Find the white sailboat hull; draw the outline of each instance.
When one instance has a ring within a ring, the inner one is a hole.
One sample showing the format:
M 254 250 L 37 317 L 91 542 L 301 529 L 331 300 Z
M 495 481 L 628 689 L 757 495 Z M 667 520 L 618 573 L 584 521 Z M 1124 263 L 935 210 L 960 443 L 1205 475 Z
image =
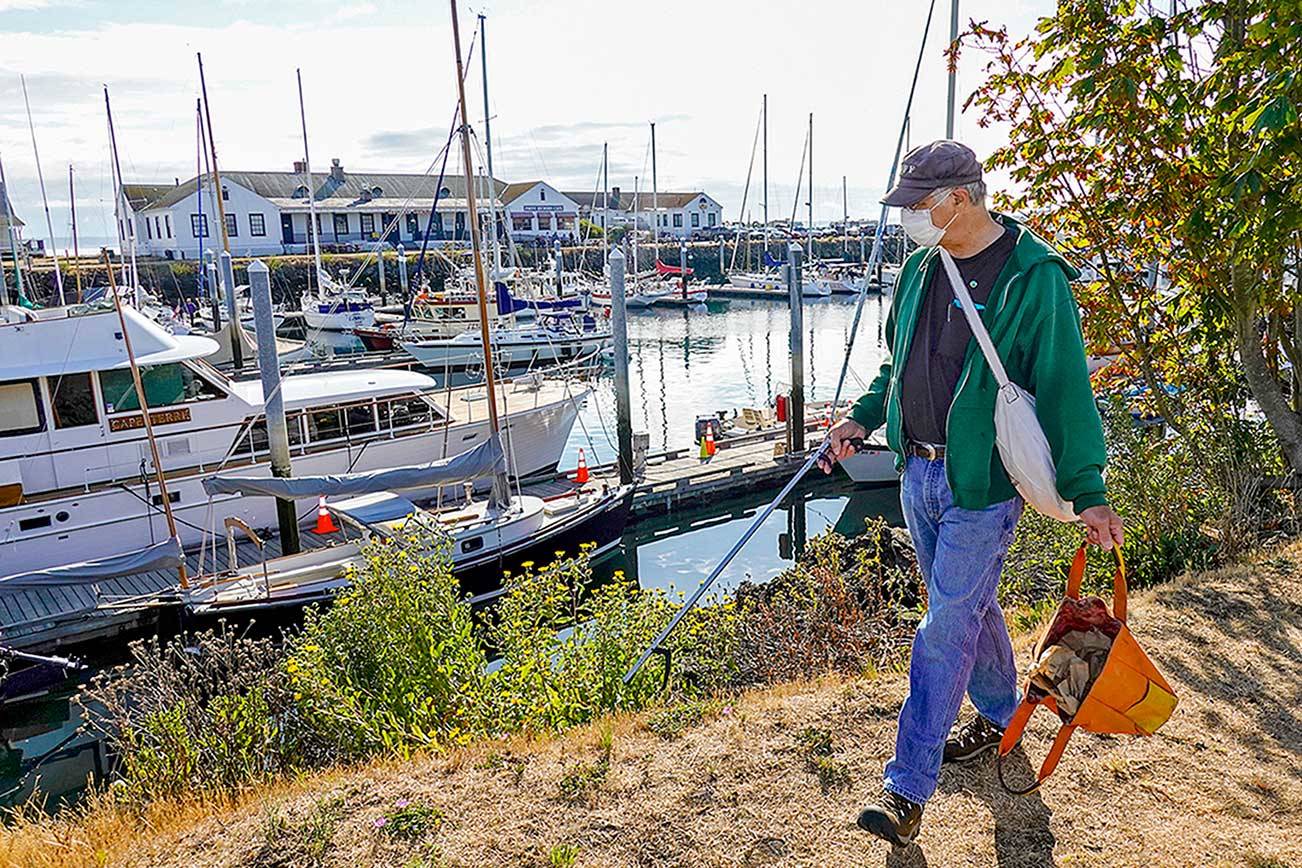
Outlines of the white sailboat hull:
M 734 287 L 786 297 L 788 292 L 785 282 L 780 275 L 760 274 L 735 274 L 729 276 L 729 283 Z M 806 297 L 826 297 L 831 295 L 831 288 L 818 281 L 805 280 L 802 286 L 802 295 Z
M 366 328 L 375 325 L 375 312 L 372 306 L 368 304 L 364 305 L 322 302 L 314 305 L 306 305 L 303 311 L 305 325 L 311 330 L 332 331 L 348 331 L 359 327 Z
M 492 342 L 494 365 L 506 367 L 555 363 L 588 356 L 600 351 L 610 341 L 606 335 L 595 335 L 590 337 L 555 339 L 550 341 Z M 405 350 L 423 364 L 435 370 L 444 367 L 473 367 L 483 364 L 482 343 L 477 333 L 450 339 L 406 342 L 402 344 Z

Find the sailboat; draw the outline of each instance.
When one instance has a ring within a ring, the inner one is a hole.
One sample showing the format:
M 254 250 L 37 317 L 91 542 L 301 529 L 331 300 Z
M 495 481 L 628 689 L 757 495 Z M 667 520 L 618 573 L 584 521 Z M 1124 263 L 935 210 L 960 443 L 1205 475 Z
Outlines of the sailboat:
M 320 229 L 315 206 L 317 187 L 311 171 L 301 74 L 301 70 L 296 70 L 304 153 L 303 166 L 308 193 L 309 215 L 309 231 L 311 236 L 314 261 L 314 271 L 317 281 L 316 299 L 304 298 L 303 311 L 305 325 L 310 329 L 318 331 L 350 331 L 355 328 L 368 328 L 375 325 L 375 310 L 363 290 L 338 284 L 323 268 L 320 247 Z
M 367 539 L 422 538 L 429 530 L 450 540 L 454 573 L 467 585 L 476 571 L 499 583 L 502 568 L 533 553 L 562 550 L 560 546 L 591 543 L 593 554 L 615 547 L 631 506 L 633 488 L 626 485 L 579 488 L 550 499 L 511 494 L 505 472 L 506 456 L 498 420 L 497 384 L 493 375 L 495 352 L 490 337 L 487 288 L 474 192 L 467 199 L 479 311 L 479 328 L 489 412 L 490 438 L 473 449 L 444 461 L 368 474 L 348 474 L 336 477 L 260 478 L 215 476 L 204 482 L 209 494 L 286 497 L 353 495 L 328 507 L 360 537 L 319 550 L 276 558 L 212 576 L 186 597 L 191 610 L 207 613 L 263 606 L 299 604 L 326 596 L 347 582 L 349 568 L 358 564 Z M 490 495 L 482 502 L 469 498 L 456 507 L 424 509 L 397 492 L 404 489 L 457 485 L 491 477 Z M 461 117 L 465 118 L 465 94 L 458 20 L 453 0 L 453 34 Z M 472 161 L 468 129 L 463 123 L 461 131 L 463 163 L 469 178 Z
M 746 290 L 748 294 L 760 297 L 789 298 L 789 293 L 782 261 L 773 258 L 769 250 L 768 236 L 770 229 L 768 210 L 767 133 L 767 93 L 763 99 L 762 119 L 763 131 L 763 160 L 764 170 L 763 183 L 764 247 L 761 259 L 763 270 L 734 273 L 728 275 L 729 284 L 736 289 Z M 824 297 L 831 294 L 830 288 L 806 276 L 802 282 L 801 295 L 808 297 Z M 799 184 L 803 177 L 803 169 L 798 175 L 797 200 L 799 195 Z

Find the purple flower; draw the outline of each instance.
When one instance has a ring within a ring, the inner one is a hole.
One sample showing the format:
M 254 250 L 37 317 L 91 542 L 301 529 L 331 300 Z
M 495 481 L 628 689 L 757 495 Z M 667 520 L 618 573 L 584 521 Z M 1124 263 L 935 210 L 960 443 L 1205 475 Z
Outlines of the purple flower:
M 410 802 L 409 800 L 404 798 L 405 799 L 400 799 L 395 802 L 395 807 L 399 809 L 403 809 L 409 806 Z
M 724 706 L 720 713 L 724 716 L 730 716 L 732 712 L 732 705 L 727 705 L 729 706 Z
M 374 819 L 374 826 L 377 830 L 383 827 L 388 823 L 388 818 L 382 816 Z

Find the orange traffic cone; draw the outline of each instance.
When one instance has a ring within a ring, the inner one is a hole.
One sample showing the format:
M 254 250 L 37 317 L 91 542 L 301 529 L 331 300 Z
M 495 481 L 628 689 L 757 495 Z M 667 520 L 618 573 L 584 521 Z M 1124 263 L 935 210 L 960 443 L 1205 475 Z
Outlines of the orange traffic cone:
M 323 534 L 337 533 L 339 529 L 333 520 L 332 516 L 327 506 L 327 501 L 325 496 L 320 496 L 318 500 L 317 518 L 314 530 L 316 534 Z
M 579 448 L 578 464 L 574 481 L 580 485 L 586 484 L 589 480 L 589 472 L 583 448 Z
M 708 456 L 712 457 L 716 452 L 716 445 L 713 433 L 713 425 L 708 425 L 706 431 L 705 445 Z

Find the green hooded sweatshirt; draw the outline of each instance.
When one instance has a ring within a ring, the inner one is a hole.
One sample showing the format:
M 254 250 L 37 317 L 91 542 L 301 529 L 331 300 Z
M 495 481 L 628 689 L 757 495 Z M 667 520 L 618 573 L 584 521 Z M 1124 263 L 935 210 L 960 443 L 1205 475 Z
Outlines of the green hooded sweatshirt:
M 996 214 L 996 219 L 1019 233 L 1014 248 L 980 314 L 1011 380 L 1036 396 L 1036 413 L 1050 445 L 1056 468 L 1058 492 L 1077 512 L 1107 502 L 1102 472 L 1107 457 L 1102 427 L 1089 380 L 1078 310 L 1068 282 L 1079 275 L 1048 243 L 1012 219 Z M 999 387 L 975 340 L 971 339 L 947 422 L 946 475 L 957 506 L 978 510 L 1016 495 L 995 444 L 994 403 Z M 909 257 L 901 270 L 884 330 L 889 353 L 867 393 L 854 404 L 849 415 L 871 432 L 885 423 L 888 444 L 897 456 L 897 468 L 904 465 L 904 440 L 900 402 L 900 382 L 923 301 L 933 272 L 942 266 L 935 248 L 920 248 Z M 935 291 L 949 291 L 947 280 L 939 282 Z

